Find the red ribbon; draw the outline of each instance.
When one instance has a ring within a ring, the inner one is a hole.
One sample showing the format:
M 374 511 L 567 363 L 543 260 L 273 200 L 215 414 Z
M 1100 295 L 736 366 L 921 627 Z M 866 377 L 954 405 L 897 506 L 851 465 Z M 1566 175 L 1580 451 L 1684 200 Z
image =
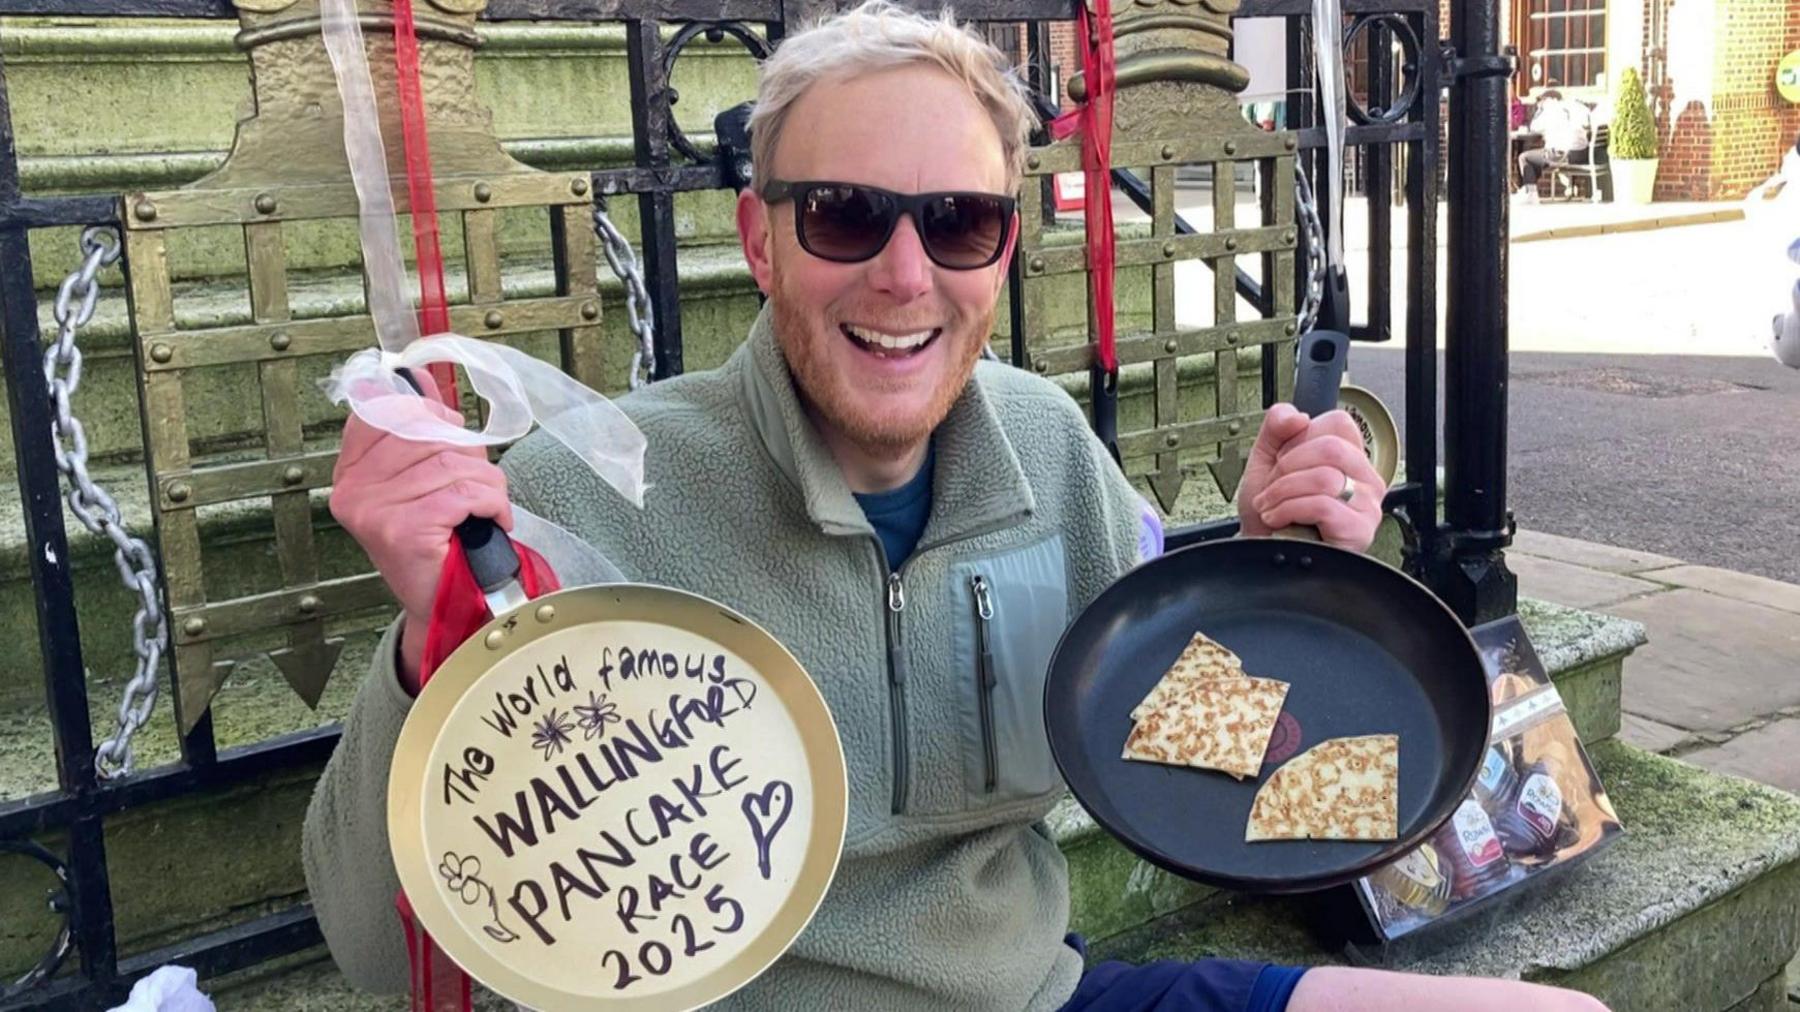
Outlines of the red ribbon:
M 420 287 L 420 326 L 423 336 L 450 331 L 438 215 L 436 206 L 424 103 L 420 79 L 419 45 L 411 0 L 393 0 L 396 77 L 410 209 Z M 443 403 L 454 406 L 458 403 L 454 367 L 448 363 L 436 363 L 429 367 Z
M 1096 11 L 1090 12 L 1088 2 L 1081 3 L 1079 20 L 1084 81 L 1089 96 L 1081 107 L 1053 119 L 1048 126 L 1053 138 L 1061 140 L 1080 132 L 1085 180 L 1084 197 L 1085 225 L 1097 354 L 1100 366 L 1108 373 L 1117 372 L 1114 296 L 1115 239 L 1110 192 L 1110 170 L 1115 82 L 1115 64 L 1111 0 L 1095 0 Z
M 420 688 L 456 648 L 486 624 L 491 615 L 459 542 L 453 535 L 440 576 L 424 648 L 420 674 Z M 438 947 L 420 923 L 403 891 L 395 899 L 405 931 L 411 978 L 413 1012 L 470 1012 L 470 977 Z M 559 589 L 553 570 L 539 554 L 515 540 L 513 544 L 521 562 L 520 583 L 527 596 L 534 598 Z
M 411 0 L 394 0 L 396 77 L 412 225 L 420 285 L 420 329 L 424 337 L 450 331 L 426 117 L 420 80 L 419 46 Z M 421 664 L 420 687 L 458 646 L 486 624 L 491 615 L 457 539 L 452 536 L 438 585 Z M 438 947 L 418 920 L 403 891 L 395 898 L 406 935 L 414 1012 L 470 1012 L 471 984 L 468 975 Z M 514 541 L 521 565 L 520 583 L 530 598 L 558 589 L 554 573 L 540 555 Z M 455 407 L 459 402 L 454 366 L 440 362 L 429 368 L 442 402 Z

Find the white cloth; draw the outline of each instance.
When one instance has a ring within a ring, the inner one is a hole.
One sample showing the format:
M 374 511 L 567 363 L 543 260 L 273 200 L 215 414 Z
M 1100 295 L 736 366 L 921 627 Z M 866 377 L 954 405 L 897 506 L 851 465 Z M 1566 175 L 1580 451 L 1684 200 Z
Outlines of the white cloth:
M 136 982 L 124 1003 L 113 1008 L 108 1012 L 216 1012 L 213 1002 L 197 989 L 197 973 L 194 969 L 173 965 L 166 965 Z
M 1585 106 L 1575 101 L 1552 99 L 1544 99 L 1539 102 L 1537 111 L 1531 122 L 1530 129 L 1543 136 L 1545 148 L 1554 153 L 1567 153 L 1587 148 L 1589 144 L 1589 115 Z

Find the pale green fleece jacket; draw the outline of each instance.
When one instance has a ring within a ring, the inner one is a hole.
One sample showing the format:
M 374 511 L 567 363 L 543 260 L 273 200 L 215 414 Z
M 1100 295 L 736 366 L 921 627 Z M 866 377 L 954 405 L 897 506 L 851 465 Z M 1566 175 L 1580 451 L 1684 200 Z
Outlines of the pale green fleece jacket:
M 1095 438 L 1077 404 L 1056 385 L 1009 366 L 984 361 L 937 432 L 933 501 L 923 540 L 898 574 L 890 574 L 879 541 L 804 413 L 765 312 L 742 347 L 720 368 L 658 383 L 619 402 L 648 438 L 646 506 L 636 511 L 542 432 L 523 440 L 503 461 L 514 499 L 596 547 L 619 572 L 582 571 L 543 545 L 566 585 L 611 578 L 672 586 L 719 600 L 762 625 L 798 657 L 829 703 L 846 753 L 851 806 L 842 864 L 814 920 L 783 958 L 723 1006 L 749 1010 L 1055 1009 L 1073 993 L 1082 962 L 1063 942 L 1070 910 L 1067 865 L 1041 821 L 1065 791 L 1045 740 L 1041 701 L 1047 664 L 1061 632 L 1085 604 L 1137 561 L 1140 500 Z M 384 816 L 390 756 L 411 701 L 397 684 L 390 628 L 312 800 L 304 830 L 305 869 L 320 924 L 337 964 L 354 984 L 372 990 L 403 991 L 408 983 Z M 994 687 L 984 690 L 976 648 L 975 576 L 991 587 Z M 892 612 L 892 579 L 899 581 L 905 606 Z

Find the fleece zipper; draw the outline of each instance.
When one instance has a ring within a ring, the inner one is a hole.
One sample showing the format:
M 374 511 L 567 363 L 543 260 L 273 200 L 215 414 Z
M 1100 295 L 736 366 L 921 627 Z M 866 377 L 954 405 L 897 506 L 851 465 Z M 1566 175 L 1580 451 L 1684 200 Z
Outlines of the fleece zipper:
M 983 574 L 974 574 L 970 581 L 975 617 L 976 657 L 976 682 L 984 760 L 984 792 L 993 793 L 997 787 L 998 762 L 993 709 L 993 695 L 997 682 L 990 635 L 990 624 L 994 614 L 989 582 Z
M 965 532 L 953 538 L 919 545 L 896 572 L 889 565 L 885 549 L 878 536 L 871 534 L 883 578 L 881 605 L 886 639 L 890 705 L 890 724 L 892 736 L 893 786 L 891 812 L 897 815 L 905 811 L 910 789 L 910 756 L 906 694 L 908 666 L 903 647 L 901 617 L 906 605 L 905 573 L 915 560 L 927 552 L 1003 530 L 1015 524 L 1022 514 L 1017 514 Z

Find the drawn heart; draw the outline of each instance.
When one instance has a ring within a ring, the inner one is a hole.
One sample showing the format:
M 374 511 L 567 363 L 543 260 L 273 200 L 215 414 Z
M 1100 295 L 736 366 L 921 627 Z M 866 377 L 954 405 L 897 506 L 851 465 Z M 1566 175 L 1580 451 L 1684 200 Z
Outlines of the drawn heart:
M 771 876 L 769 850 L 772 842 L 789 817 L 793 803 L 793 788 L 784 781 L 776 780 L 768 783 L 762 790 L 745 796 L 741 803 L 741 809 L 748 822 L 758 853 L 758 866 L 763 879 L 768 880 Z

